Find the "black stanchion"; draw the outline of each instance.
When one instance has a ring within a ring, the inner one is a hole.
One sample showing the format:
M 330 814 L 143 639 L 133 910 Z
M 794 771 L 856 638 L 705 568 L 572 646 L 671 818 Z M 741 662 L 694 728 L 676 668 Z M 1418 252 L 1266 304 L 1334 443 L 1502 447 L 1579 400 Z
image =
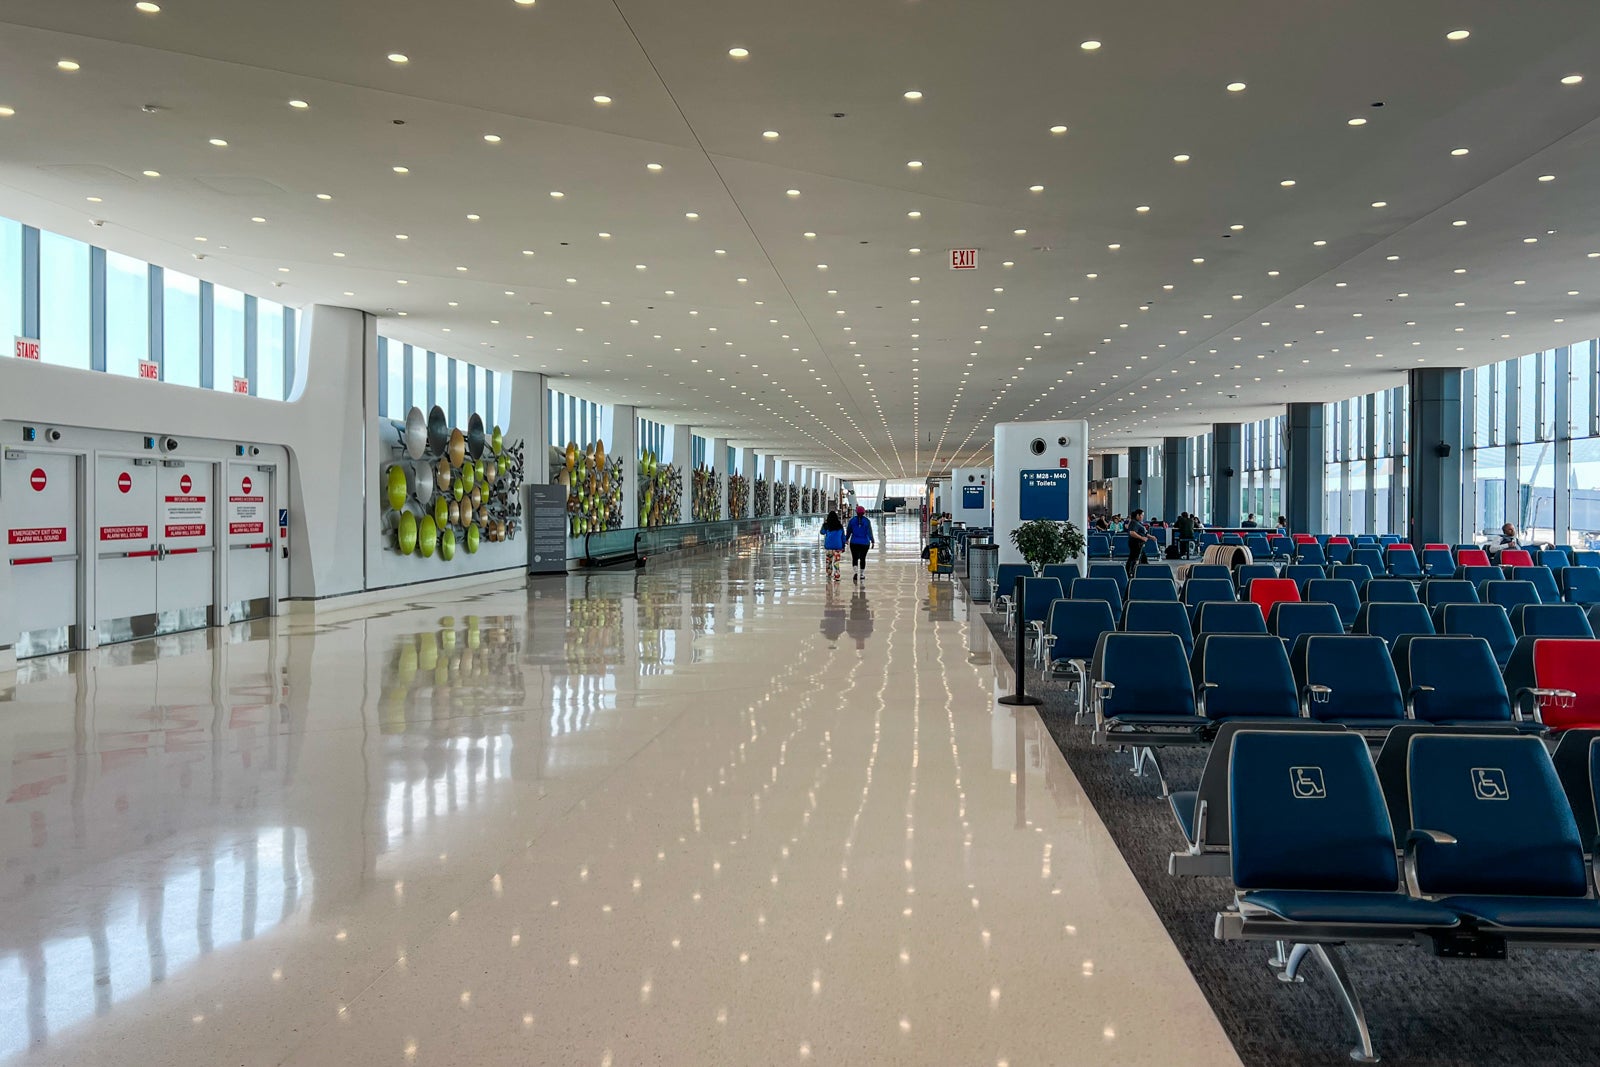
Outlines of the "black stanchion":
M 1025 584 L 1025 578 L 1018 576 L 1013 587 L 1012 605 L 1016 615 L 1014 622 L 1015 636 L 1015 685 L 1013 694 L 999 698 L 999 704 L 1009 706 L 1039 706 L 1044 702 L 1039 698 L 1025 693 L 1026 653 L 1025 613 L 1023 600 Z

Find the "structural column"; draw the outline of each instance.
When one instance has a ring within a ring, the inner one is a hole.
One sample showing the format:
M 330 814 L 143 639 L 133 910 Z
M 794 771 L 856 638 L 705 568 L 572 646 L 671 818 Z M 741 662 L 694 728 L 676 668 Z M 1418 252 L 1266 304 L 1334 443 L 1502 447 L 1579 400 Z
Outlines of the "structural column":
M 758 471 L 755 451 L 751 448 L 743 448 L 740 454 L 740 472 L 747 482 L 747 496 L 744 513 L 730 517 L 734 518 L 748 518 L 754 515 L 754 482 Z
M 525 480 L 531 484 L 548 484 L 550 479 L 547 380 L 546 375 L 530 372 L 513 372 L 508 375 L 511 387 L 497 394 L 495 421 L 504 428 L 507 439 L 524 441 Z
M 640 525 L 638 498 L 638 422 L 635 409 L 632 405 L 613 405 L 609 407 L 610 428 L 605 428 L 604 438 L 609 444 L 608 459 L 620 459 L 622 463 L 622 528 L 632 528 Z
M 1128 503 L 1127 514 L 1131 514 L 1136 509 L 1148 507 L 1145 501 L 1144 483 L 1148 470 L 1148 447 L 1129 447 L 1127 476 L 1128 486 Z
M 1241 520 L 1239 471 L 1242 464 L 1242 445 L 1241 426 L 1237 423 L 1213 424 L 1213 442 L 1211 480 L 1212 504 L 1211 526 L 1236 527 Z
M 1162 508 L 1163 518 L 1173 522 L 1179 514 L 1187 510 L 1185 489 L 1187 484 L 1191 460 L 1190 439 L 1185 437 L 1165 437 L 1162 442 L 1164 477 Z
M 775 484 L 777 469 L 777 462 L 771 454 L 764 454 L 761 458 L 761 475 L 768 488 L 768 499 L 766 511 L 760 517 L 769 517 L 776 513 L 773 505 Z
M 1429 368 L 1409 370 L 1410 404 L 1408 428 L 1410 479 L 1406 530 L 1413 545 L 1430 543 L 1461 543 L 1462 479 L 1462 441 L 1461 370 L 1457 368 Z
M 694 519 L 692 506 L 693 500 L 693 438 L 691 426 L 684 424 L 671 426 L 671 462 L 681 479 L 679 518 L 680 524 L 692 523 Z
M 788 487 L 790 483 L 792 466 L 791 462 L 787 460 L 778 460 L 776 478 L 773 489 L 773 515 L 785 515 L 789 513 L 788 504 Z M 782 494 L 780 498 L 780 488 Z
M 1286 408 L 1286 464 L 1283 489 L 1284 511 L 1291 532 L 1323 532 L 1325 523 L 1324 504 L 1325 497 L 1324 474 L 1324 405 L 1320 403 L 1291 403 Z M 1269 521 L 1277 516 L 1270 516 L 1264 522 Z
M 708 442 L 712 453 L 710 466 L 715 473 L 719 484 L 717 491 L 717 514 L 720 520 L 729 518 L 729 476 L 730 472 L 728 439 L 724 438 L 715 438 Z

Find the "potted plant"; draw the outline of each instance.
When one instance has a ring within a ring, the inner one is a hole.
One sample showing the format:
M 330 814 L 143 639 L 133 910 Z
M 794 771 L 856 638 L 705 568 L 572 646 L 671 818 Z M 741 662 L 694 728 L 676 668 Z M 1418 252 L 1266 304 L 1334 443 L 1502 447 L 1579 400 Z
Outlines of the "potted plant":
M 1073 523 L 1042 519 L 1024 521 L 1010 532 L 1010 540 L 1038 576 L 1046 565 L 1062 563 L 1080 557 L 1084 548 L 1084 535 Z

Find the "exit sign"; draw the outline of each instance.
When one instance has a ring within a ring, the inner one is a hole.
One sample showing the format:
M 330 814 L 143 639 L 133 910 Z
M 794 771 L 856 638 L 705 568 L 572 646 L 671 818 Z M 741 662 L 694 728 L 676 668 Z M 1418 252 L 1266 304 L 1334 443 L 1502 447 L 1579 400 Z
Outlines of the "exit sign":
M 233 377 L 233 392 L 236 394 L 250 394 L 250 383 L 247 378 Z
M 159 364 L 153 361 L 147 360 L 140 360 L 138 366 L 138 375 L 141 379 L 152 380 L 159 380 Z
M 955 270 L 971 270 L 976 268 L 976 249 L 953 249 L 950 253 L 950 269 Z
M 37 361 L 41 361 L 41 347 L 39 339 L 16 336 L 14 353 L 16 358 Z

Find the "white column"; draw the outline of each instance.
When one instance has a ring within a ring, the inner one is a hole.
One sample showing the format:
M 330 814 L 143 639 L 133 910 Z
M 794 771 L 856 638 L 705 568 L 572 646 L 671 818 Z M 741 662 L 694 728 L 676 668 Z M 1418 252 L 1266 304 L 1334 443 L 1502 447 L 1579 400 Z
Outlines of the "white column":
M 755 450 L 751 448 L 743 448 L 740 455 L 740 468 L 742 476 L 746 479 L 748 487 L 745 514 L 732 516 L 734 518 L 748 518 L 754 515 L 754 482 L 758 473 Z
M 611 423 L 606 435 L 608 459 L 620 459 L 622 463 L 622 524 L 625 529 L 640 526 L 638 491 L 638 463 L 639 447 L 636 409 L 630 405 L 613 405 L 608 410 Z
M 783 504 L 781 508 L 774 506 L 774 515 L 786 515 L 790 513 L 788 506 L 788 488 L 791 483 L 793 464 L 788 460 L 779 460 L 777 484 L 782 487 L 783 497 Z
M 692 512 L 693 470 L 693 453 L 692 428 L 686 424 L 671 426 L 671 443 L 672 453 L 670 461 L 681 477 L 680 510 L 679 519 L 680 523 L 690 523 L 694 521 Z
M 711 440 L 710 445 L 712 456 L 712 468 L 718 476 L 720 483 L 718 494 L 717 513 L 720 519 L 730 518 L 729 509 L 728 479 L 730 474 L 728 439 L 719 437 Z
M 524 479 L 530 484 L 545 484 L 549 482 L 548 415 L 548 388 L 546 375 L 532 372 L 513 372 L 507 375 L 511 388 L 497 392 L 495 423 L 501 426 L 507 443 L 521 439 L 525 444 L 524 454 L 525 462 Z
M 770 454 L 763 454 L 762 459 L 762 469 L 761 474 L 768 487 L 768 498 L 767 509 L 762 517 L 769 517 L 776 513 L 773 504 L 773 493 L 775 489 L 777 470 L 777 462 L 774 456 Z

